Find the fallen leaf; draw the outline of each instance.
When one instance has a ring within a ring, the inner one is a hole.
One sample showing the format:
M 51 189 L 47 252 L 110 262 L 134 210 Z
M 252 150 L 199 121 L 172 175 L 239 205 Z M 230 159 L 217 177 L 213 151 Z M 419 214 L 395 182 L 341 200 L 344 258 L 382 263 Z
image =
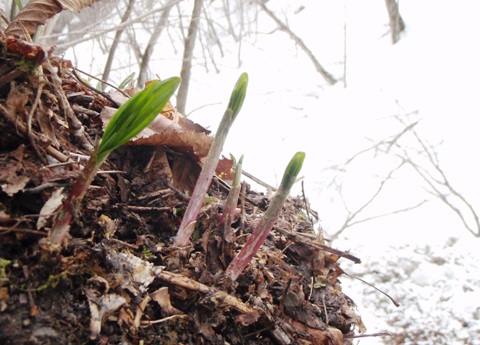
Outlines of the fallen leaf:
M 46 109 L 46 111 L 42 110 L 37 112 L 37 120 L 39 124 L 41 131 L 42 135 L 46 136 L 53 146 L 58 147 L 60 145 L 57 139 L 55 134 L 55 130 L 52 124 L 52 119 L 54 115 L 53 111 L 50 109 Z
M 216 172 L 217 176 L 224 180 L 231 181 L 233 181 L 235 175 L 235 171 L 231 168 L 233 168 L 233 160 L 222 156 L 217 165 Z
M 22 9 L 12 21 L 5 31 L 5 36 L 14 36 L 22 38 L 25 31 L 32 36 L 36 31 L 39 26 L 45 24 L 48 19 L 65 9 L 75 12 L 77 12 L 86 7 L 90 6 L 98 0 L 31 0 Z
M 90 329 L 90 339 L 96 339 L 101 331 L 101 327 L 103 319 L 111 313 L 115 311 L 119 308 L 126 303 L 126 299 L 119 295 L 113 293 L 104 295 L 98 298 L 94 294 L 89 292 L 87 288 L 86 292 L 91 314 Z
M 149 295 L 155 302 L 157 302 L 162 309 L 162 317 L 166 317 L 174 315 L 178 315 L 182 314 L 182 312 L 174 307 L 172 306 L 171 301 L 170 295 L 168 289 L 168 287 L 162 287 Z
M 191 159 L 187 156 L 183 155 L 177 155 L 173 157 L 172 164 L 171 168 L 172 172 L 173 185 L 182 192 L 187 193 L 191 195 L 195 186 L 197 180 L 201 170 L 198 164 L 197 164 Z
M 1 184 L 1 188 L 7 195 L 11 197 L 12 196 L 18 192 L 24 189 L 24 188 L 30 179 L 29 177 L 25 176 L 18 176 L 14 175 L 9 177 L 7 183 Z
M 53 192 L 51 196 L 44 205 L 40 211 L 40 215 L 37 221 L 37 230 L 43 228 L 46 224 L 49 218 L 52 214 L 54 212 L 60 207 L 65 196 L 63 192 L 64 188 L 62 187 Z
M 124 308 L 121 308 L 119 313 L 117 322 L 119 326 L 122 326 L 124 324 L 131 326 L 134 322 L 134 316 L 131 310 L 127 308 L 123 307 Z

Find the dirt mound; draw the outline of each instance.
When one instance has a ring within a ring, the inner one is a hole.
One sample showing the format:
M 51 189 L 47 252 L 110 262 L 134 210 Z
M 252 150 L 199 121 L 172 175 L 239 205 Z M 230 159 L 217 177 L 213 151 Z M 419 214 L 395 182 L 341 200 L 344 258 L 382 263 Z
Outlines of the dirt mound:
M 234 282 L 224 277 L 226 267 L 245 242 L 270 202 L 269 197 L 243 186 L 238 202 L 238 217 L 233 224 L 234 237 L 225 243 L 219 224 L 230 185 L 215 176 L 197 222 L 191 248 L 173 248 L 172 242 L 188 203 L 188 196 L 202 163 L 183 145 L 164 141 L 124 146 L 113 153 L 96 176 L 82 203 L 77 206 L 68 241 L 60 253 L 51 254 L 42 250 L 38 241 L 47 236 L 52 224 L 52 215 L 62 196 L 78 175 L 103 131 L 102 113 L 107 107 L 118 108 L 118 102 L 109 95 L 94 89 L 83 81 L 69 62 L 52 55 L 47 49 L 18 39 L 1 37 L 0 47 L 0 252 L 0 341 L 4 344 L 350 344 L 356 327 L 363 327 L 353 308 L 355 304 L 342 293 L 338 277 L 343 273 L 337 262 L 341 256 L 357 261 L 353 256 L 326 247 L 322 236 L 314 232 L 309 207 L 302 198 L 288 198 L 281 216 L 265 243 L 242 275 Z M 208 137 L 198 125 L 194 124 L 195 131 Z

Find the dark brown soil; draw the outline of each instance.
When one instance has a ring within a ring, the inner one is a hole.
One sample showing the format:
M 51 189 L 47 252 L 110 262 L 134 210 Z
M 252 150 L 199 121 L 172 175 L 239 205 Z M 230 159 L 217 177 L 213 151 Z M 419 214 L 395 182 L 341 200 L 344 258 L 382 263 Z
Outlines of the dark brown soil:
M 76 214 L 67 243 L 60 253 L 48 253 L 41 249 L 38 241 L 47 236 L 52 225 L 51 212 L 39 223 L 39 216 L 46 202 L 54 199 L 60 188 L 68 190 L 89 154 L 92 146 L 102 135 L 102 120 L 99 114 L 106 106 L 118 107 L 111 99 L 87 87 L 77 78 L 68 62 L 49 55 L 43 48 L 32 45 L 30 51 L 10 49 L 3 37 L 0 46 L 0 213 L 0 344 L 351 344 L 355 328 L 363 327 L 353 308 L 355 304 L 342 292 L 338 277 L 343 273 L 336 261 L 342 256 L 352 260 L 356 258 L 327 247 L 321 235 L 314 232 L 306 202 L 302 198 L 289 199 L 279 220 L 261 250 L 235 283 L 224 278 L 223 272 L 235 253 L 239 250 L 270 202 L 266 195 L 244 188 L 238 201 L 239 217 L 232 226 L 235 233 L 232 242 L 225 242 L 219 223 L 229 186 L 215 177 L 197 223 L 192 247 L 180 250 L 171 245 L 188 202 L 188 186 L 177 176 L 170 176 L 151 168 L 152 158 L 161 151 L 171 165 L 177 157 L 186 155 L 181 148 L 164 146 L 125 146 L 115 152 L 97 175 Z M 201 166 L 189 157 L 191 178 L 197 176 Z M 61 87 L 54 82 L 57 76 L 61 81 Z M 62 97 L 68 100 L 68 104 L 62 104 Z

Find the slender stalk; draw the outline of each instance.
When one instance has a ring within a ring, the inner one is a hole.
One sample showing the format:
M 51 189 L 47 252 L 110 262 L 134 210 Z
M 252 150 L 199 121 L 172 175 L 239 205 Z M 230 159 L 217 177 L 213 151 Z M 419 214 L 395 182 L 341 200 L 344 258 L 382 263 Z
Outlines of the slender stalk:
M 235 167 L 235 176 L 224 206 L 222 218 L 220 220 L 220 226 L 223 227 L 224 240 L 231 243 L 232 237 L 231 225 L 235 216 L 236 207 L 241 187 L 240 181 L 242 172 L 243 154 L 239 160 Z
M 96 173 L 103 161 L 97 164 L 97 154 L 92 154 L 92 155 L 76 180 L 67 198 L 63 203 L 54 221 L 54 226 L 48 238 L 49 241 L 54 248 L 60 246 L 64 241 L 67 235 L 73 215 L 77 212 L 81 202 Z
M 174 245 L 178 247 L 183 247 L 187 246 L 193 233 L 197 217 L 199 213 L 211 182 L 221 153 L 229 131 L 244 102 L 248 80 L 248 74 L 242 73 L 237 82 L 232 92 L 228 106 L 219 125 L 218 129 L 211 147 L 206 159 L 205 164 L 199 176 L 183 218 L 174 241 Z
M 273 198 L 268 208 L 259 222 L 253 232 L 240 252 L 232 261 L 227 268 L 226 272 L 226 276 L 235 281 L 249 263 L 258 250 L 265 241 L 279 216 L 283 205 L 302 167 L 305 156 L 305 152 L 297 152 L 291 160 L 285 171 L 279 188 Z

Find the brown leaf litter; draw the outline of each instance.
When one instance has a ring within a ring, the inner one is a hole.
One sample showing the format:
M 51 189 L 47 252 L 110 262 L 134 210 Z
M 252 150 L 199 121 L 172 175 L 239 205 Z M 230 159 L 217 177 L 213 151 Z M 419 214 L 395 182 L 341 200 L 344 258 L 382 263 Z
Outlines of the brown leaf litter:
M 298 344 L 351 344 L 356 329 L 363 330 L 361 319 L 355 312 L 354 303 L 341 291 L 339 258 L 358 260 L 354 256 L 328 247 L 321 235 L 315 233 L 303 199 L 291 197 L 285 205 L 282 215 L 262 248 L 236 282 L 225 279 L 223 273 L 227 265 L 245 242 L 269 202 L 269 198 L 244 186 L 240 195 L 232 236 L 225 238 L 219 225 L 229 185 L 216 176 L 197 222 L 192 246 L 186 250 L 171 246 L 195 182 L 211 143 L 209 132 L 171 109 L 166 109 L 147 133 L 113 153 L 97 175 L 84 200 L 77 210 L 70 232 L 71 238 L 60 254 L 53 256 L 43 253 L 37 242 L 49 232 L 53 213 L 90 154 L 90 150 L 101 137 L 104 122 L 118 107 L 115 96 L 104 96 L 81 83 L 69 62 L 50 55 L 49 50 L 42 47 L 28 47 L 33 51 L 44 52 L 27 67 L 18 65 L 24 51 L 10 50 L 4 38 L 0 43 L 0 130 L 0 329 L 0 343 L 5 344 Z M 219 167 L 218 176 L 229 176 L 232 163 L 225 159 Z

